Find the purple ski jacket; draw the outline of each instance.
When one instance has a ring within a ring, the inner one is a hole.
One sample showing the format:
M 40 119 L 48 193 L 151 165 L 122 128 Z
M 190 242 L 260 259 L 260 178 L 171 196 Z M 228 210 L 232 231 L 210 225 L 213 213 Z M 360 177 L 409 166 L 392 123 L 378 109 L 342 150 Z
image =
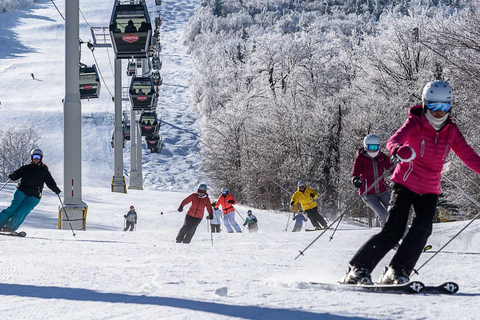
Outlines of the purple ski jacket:
M 408 118 L 401 128 L 391 137 L 387 140 L 387 148 L 392 155 L 397 146 L 408 145 L 414 149 L 417 157 L 411 162 L 401 162 L 397 165 L 391 178 L 391 181 L 403 185 L 415 193 L 420 194 L 440 194 L 441 173 L 445 161 L 451 149 L 469 168 L 480 174 L 480 157 L 468 144 L 455 123 L 448 117 L 447 123 L 444 128 L 438 132 L 430 125 L 423 112 L 422 105 L 416 105 L 410 109 Z
M 352 177 L 358 176 L 362 179 L 363 183 L 359 190 L 359 194 L 363 194 L 365 190 L 369 188 L 384 172 L 390 168 L 392 164 L 390 160 L 381 150 L 375 158 L 371 158 L 363 148 L 359 149 L 359 150 L 353 166 Z M 389 189 L 384 178 L 380 181 L 367 193 L 370 194 L 379 194 Z

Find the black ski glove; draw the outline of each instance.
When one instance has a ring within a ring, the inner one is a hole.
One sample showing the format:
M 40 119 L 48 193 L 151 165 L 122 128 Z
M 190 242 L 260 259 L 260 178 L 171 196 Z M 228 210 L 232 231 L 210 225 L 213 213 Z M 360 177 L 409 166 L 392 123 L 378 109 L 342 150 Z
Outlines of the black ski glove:
M 180 205 L 178 208 L 178 212 L 182 212 L 183 210 L 183 206 Z
M 15 172 L 13 172 L 9 174 L 8 178 L 11 180 L 17 180 L 18 178 Z
M 126 214 L 125 216 L 124 214 L 124 218 L 127 218 Z
M 354 176 L 353 178 L 352 176 L 352 182 L 356 188 L 360 188 L 361 187 L 363 183 L 362 179 L 358 176 Z
M 294 205 L 294 201 L 291 201 L 290 204 L 292 207 Z
M 310 193 L 310 197 L 313 198 L 315 198 L 315 195 L 312 193 Z
M 213 214 L 209 214 L 207 217 L 208 220 L 213 220 Z
M 236 202 L 233 200 L 228 200 L 228 203 L 233 204 Z

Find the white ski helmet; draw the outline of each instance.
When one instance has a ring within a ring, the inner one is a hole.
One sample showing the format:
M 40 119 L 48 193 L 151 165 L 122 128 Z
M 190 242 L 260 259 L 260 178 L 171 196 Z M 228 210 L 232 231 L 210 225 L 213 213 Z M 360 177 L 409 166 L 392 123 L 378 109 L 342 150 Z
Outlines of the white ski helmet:
M 207 185 L 205 184 L 200 184 L 198 188 L 198 190 L 205 191 L 206 193 L 207 189 Z
M 366 151 L 367 150 L 368 152 L 368 145 L 380 145 L 380 139 L 377 135 L 373 134 L 369 134 L 364 138 L 363 143 Z
M 31 155 L 32 157 L 35 153 L 35 155 L 39 155 L 43 157 L 43 153 L 42 150 L 38 149 L 34 149 L 31 151 Z
M 221 193 L 227 193 L 229 191 L 227 187 L 224 187 L 221 189 Z
M 306 182 L 302 180 L 300 180 L 297 184 L 298 187 L 306 186 Z
M 436 80 L 428 83 L 424 88 L 422 94 L 422 100 L 424 107 L 430 102 L 453 102 L 453 90 L 449 84 L 445 81 L 440 80 Z

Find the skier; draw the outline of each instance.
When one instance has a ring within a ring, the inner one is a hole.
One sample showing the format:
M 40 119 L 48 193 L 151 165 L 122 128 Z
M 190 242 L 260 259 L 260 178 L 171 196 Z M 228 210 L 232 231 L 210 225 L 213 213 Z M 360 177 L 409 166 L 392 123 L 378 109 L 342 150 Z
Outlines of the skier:
M 294 214 L 293 220 L 295 220 L 295 224 L 293 229 L 292 232 L 297 232 L 301 231 L 303 224 L 303 222 L 307 221 L 307 219 L 303 214 L 303 212 L 299 211 L 295 216 Z
M 352 182 L 359 191 L 360 196 L 375 181 L 382 175 L 384 171 L 389 169 L 393 164 L 390 160 L 384 153 L 380 151 L 380 139 L 377 135 L 371 134 L 365 137 L 363 142 L 364 147 L 359 150 L 354 163 L 352 173 Z M 382 227 L 385 223 L 388 215 L 387 210 L 388 204 L 390 200 L 390 192 L 384 179 L 375 185 L 362 200 L 374 211 L 378 218 Z
M 235 220 L 235 209 L 233 206 L 236 202 L 233 196 L 229 192 L 228 187 L 222 187 L 221 194 L 216 202 L 215 210 L 222 206 L 224 223 L 228 233 L 232 233 L 234 232 L 233 228 L 238 233 L 242 232 L 240 227 Z
M 0 228 L 5 232 L 12 232 L 17 230 L 23 222 L 27 216 L 35 207 L 39 202 L 42 195 L 44 184 L 56 194 L 59 195 L 60 191 L 47 166 L 42 162 L 43 158 L 43 152 L 39 149 L 33 149 L 31 152 L 31 163 L 23 166 L 11 173 L 8 177 L 12 180 L 16 180 L 21 179 L 14 193 L 10 206 L 0 212 Z
M 129 207 L 131 208 L 130 209 L 126 215 L 124 215 L 124 217 L 126 220 L 126 226 L 123 231 L 127 231 L 130 227 L 130 231 L 133 231 L 135 224 L 137 224 L 137 214 L 135 210 L 133 205 Z
M 297 183 L 298 188 L 291 198 L 290 204 L 293 208 L 299 202 L 303 211 L 306 213 L 312 224 L 316 230 L 321 230 L 323 225 L 323 228 L 327 228 L 328 224 L 318 211 L 317 204 L 315 200 L 318 196 L 318 192 L 311 188 L 307 187 L 306 182 L 302 180 Z
M 247 213 L 247 218 L 245 219 L 245 223 L 242 225 L 247 227 L 250 233 L 259 231 L 258 230 L 258 226 L 257 221 L 258 223 L 256 216 L 254 215 L 253 214 L 251 210 L 248 210 Z
M 212 202 L 213 214 L 213 218 L 211 221 L 211 231 L 214 233 L 220 233 L 221 231 L 221 224 L 222 212 L 220 209 L 216 208 L 215 209 L 216 202 Z
M 204 215 L 204 211 L 206 208 L 209 214 L 208 219 L 213 220 L 213 213 L 211 203 L 207 193 L 206 192 L 208 187 L 204 184 L 200 184 L 198 188 L 197 193 L 193 193 L 183 200 L 178 208 L 178 212 L 182 212 L 185 205 L 191 203 L 188 211 L 185 217 L 184 223 L 178 234 L 176 238 L 176 243 L 190 243 L 195 233 L 198 226 L 202 220 Z
M 401 239 L 406 227 L 410 206 L 413 205 L 416 215 L 408 233 L 378 281 L 383 284 L 398 284 L 407 283 L 417 261 L 432 230 L 432 224 L 435 214 L 440 186 L 442 168 L 450 150 L 453 150 L 466 165 L 476 172 L 480 174 L 480 157 L 468 144 L 460 131 L 449 115 L 453 98 L 453 90 L 446 81 L 436 80 L 429 83 L 424 87 L 422 95 L 422 104 L 411 108 L 407 119 L 403 126 L 387 141 L 387 148 L 392 156 L 396 157 L 400 162 L 396 167 L 391 178 L 393 183 L 391 200 L 388 210 L 389 215 L 385 224 L 380 233 L 373 236 L 360 248 L 351 260 L 349 269 L 343 279 L 344 283 L 369 284 L 373 283 L 370 274 L 378 263 Z

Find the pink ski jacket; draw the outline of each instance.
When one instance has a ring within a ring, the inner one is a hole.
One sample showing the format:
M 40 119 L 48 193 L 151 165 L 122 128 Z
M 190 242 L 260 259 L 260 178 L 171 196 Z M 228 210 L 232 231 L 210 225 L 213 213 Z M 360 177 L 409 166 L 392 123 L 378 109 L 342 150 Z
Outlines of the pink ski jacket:
M 418 194 L 439 194 L 440 190 L 441 172 L 445 161 L 451 149 L 470 168 L 480 174 L 480 157 L 468 144 L 455 123 L 448 116 L 447 125 L 441 131 L 437 132 L 429 123 L 424 114 L 421 105 L 417 105 L 410 109 L 408 118 L 401 128 L 391 137 L 387 140 L 387 148 L 392 155 L 397 146 L 408 145 L 414 149 L 416 153 L 416 158 L 409 163 L 401 162 L 397 165 L 391 178 L 391 181 L 402 185 L 414 192 Z
M 363 194 L 365 190 L 369 188 L 381 175 L 393 165 L 389 158 L 381 151 L 375 158 L 371 158 L 365 150 L 362 147 L 358 152 L 357 156 L 354 163 L 352 173 L 352 177 L 358 176 L 362 179 L 363 183 L 359 190 L 359 194 Z M 387 190 L 387 186 L 384 178 L 383 180 L 376 184 L 367 194 L 379 194 Z

